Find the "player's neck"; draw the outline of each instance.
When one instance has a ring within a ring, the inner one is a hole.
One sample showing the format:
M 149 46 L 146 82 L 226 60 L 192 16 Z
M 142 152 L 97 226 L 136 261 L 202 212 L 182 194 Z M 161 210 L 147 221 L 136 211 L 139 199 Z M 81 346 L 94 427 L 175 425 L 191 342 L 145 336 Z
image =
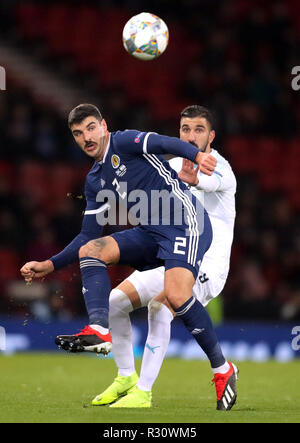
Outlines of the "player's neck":
M 110 132 L 107 132 L 103 145 L 103 150 L 102 148 L 101 152 L 97 158 L 95 158 L 96 162 L 102 162 L 104 158 L 108 148 L 110 139 Z
M 208 144 L 204 152 L 205 153 L 209 154 L 210 152 L 211 154 L 212 149 L 210 145 L 211 144 Z

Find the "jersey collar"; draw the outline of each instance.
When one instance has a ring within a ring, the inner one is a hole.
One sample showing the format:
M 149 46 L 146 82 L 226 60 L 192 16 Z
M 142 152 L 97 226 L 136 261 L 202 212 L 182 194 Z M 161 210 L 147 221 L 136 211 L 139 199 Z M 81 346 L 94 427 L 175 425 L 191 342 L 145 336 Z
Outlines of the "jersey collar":
M 102 160 L 97 163 L 100 165 L 101 165 L 105 162 L 110 146 L 111 137 L 111 133 L 109 133 L 109 137 L 107 145 L 105 152 L 105 153 Z

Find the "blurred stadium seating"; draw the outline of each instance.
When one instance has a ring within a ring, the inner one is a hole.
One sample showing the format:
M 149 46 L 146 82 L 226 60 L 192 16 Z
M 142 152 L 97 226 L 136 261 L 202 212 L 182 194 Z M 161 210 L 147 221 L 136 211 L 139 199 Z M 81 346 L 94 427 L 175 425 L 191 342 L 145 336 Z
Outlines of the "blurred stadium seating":
M 174 1 L 154 2 L 143 5 L 166 18 L 170 31 L 170 44 L 165 54 L 159 60 L 144 63 L 129 57 L 122 47 L 121 32 L 124 24 L 136 11 L 138 3 L 134 1 L 92 2 L 76 2 L 76 7 L 67 2 L 11 2 L 11 7 L 2 5 L 0 42 L 16 54 L 24 54 L 43 70 L 48 69 L 75 90 L 81 89 L 83 97 L 94 97 L 113 130 L 131 127 L 176 135 L 180 110 L 189 104 L 201 103 L 215 110 L 217 126 L 217 140 L 215 145 L 230 161 L 238 178 L 237 219 L 230 277 L 223 294 L 226 319 L 255 318 L 282 320 L 300 319 L 300 193 L 300 133 L 299 92 L 292 91 L 290 72 L 298 57 L 300 28 L 299 1 L 279 1 L 263 4 L 258 1 L 233 0 L 226 2 L 203 0 L 198 11 L 193 1 L 187 3 L 180 0 L 174 9 Z M 45 250 L 59 250 L 78 233 L 84 201 L 82 197 L 84 177 L 91 164 L 76 148 L 67 130 L 66 118 L 50 100 L 58 91 L 48 90 L 49 101 L 41 99 L 30 85 L 15 79 L 13 68 L 7 65 L 8 90 L 0 93 L 0 124 L 3 146 L 0 153 L 0 232 L 1 236 L 0 259 L 0 311 L 6 312 L 9 299 L 5 291 L 10 280 L 19 279 L 18 270 L 22 263 L 32 257 L 27 254 L 40 248 L 43 239 Z M 61 305 L 72 317 L 84 313 L 78 268 L 74 266 L 49 278 L 59 283 L 59 294 L 65 294 Z M 112 268 L 111 277 L 114 286 L 130 271 L 126 268 Z

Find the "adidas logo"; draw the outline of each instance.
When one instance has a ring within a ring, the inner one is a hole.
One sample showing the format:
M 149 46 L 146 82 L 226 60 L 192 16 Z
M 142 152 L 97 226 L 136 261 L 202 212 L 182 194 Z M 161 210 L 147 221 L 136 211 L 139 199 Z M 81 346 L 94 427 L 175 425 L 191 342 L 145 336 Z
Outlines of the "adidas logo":
M 223 404 L 226 409 L 227 409 L 229 404 L 230 404 L 232 400 L 235 396 L 235 395 L 230 385 L 227 385 L 227 386 L 223 394 L 222 399 Z
M 191 332 L 192 335 L 196 335 L 204 331 L 206 329 L 204 328 L 198 329 L 196 328 L 192 331 Z
M 82 293 L 83 295 L 89 290 L 84 287 L 82 287 Z

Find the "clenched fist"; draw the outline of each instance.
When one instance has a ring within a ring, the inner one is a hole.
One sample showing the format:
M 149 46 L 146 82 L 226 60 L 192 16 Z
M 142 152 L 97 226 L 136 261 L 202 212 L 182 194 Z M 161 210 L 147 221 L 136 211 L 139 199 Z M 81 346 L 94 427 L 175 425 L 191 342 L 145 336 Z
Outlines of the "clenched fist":
M 52 261 L 48 260 L 40 262 L 35 261 L 27 262 L 20 270 L 21 274 L 24 279 L 26 283 L 31 283 L 33 279 L 37 278 L 41 278 L 50 273 L 54 271 L 54 267 Z
M 211 176 L 216 166 L 217 162 L 217 160 L 211 154 L 200 152 L 198 152 L 195 159 L 195 163 L 197 163 L 201 172 L 207 175 Z

